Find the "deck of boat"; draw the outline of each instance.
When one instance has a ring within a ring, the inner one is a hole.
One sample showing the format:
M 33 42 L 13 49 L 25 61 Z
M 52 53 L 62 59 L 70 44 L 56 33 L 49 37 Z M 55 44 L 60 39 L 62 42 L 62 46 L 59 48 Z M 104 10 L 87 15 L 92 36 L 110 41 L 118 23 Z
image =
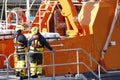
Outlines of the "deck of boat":
M 120 72 L 116 73 L 102 74 L 101 75 L 101 79 L 97 79 L 93 74 L 89 72 L 90 73 L 86 73 L 80 74 L 79 78 L 76 74 L 68 74 L 60 76 L 56 76 L 52 77 L 54 76 L 48 77 L 47 75 L 47 77 L 43 75 L 43 76 L 40 77 L 42 78 L 30 78 L 30 77 L 26 79 L 21 79 L 24 80 L 120 80 Z M 16 77 L 13 71 L 9 71 L 8 75 L 9 74 L 8 76 L 7 73 L 7 72 L 3 70 L 0 70 L 0 80 L 21 80 L 20 77 Z

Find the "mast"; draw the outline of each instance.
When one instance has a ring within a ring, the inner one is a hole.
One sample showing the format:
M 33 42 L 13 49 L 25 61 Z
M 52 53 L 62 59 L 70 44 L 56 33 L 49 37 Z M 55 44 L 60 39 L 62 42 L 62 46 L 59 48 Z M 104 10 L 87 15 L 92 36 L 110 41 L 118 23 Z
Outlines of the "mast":
M 30 8 L 29 4 L 30 4 L 29 0 L 26 0 L 26 5 L 27 9 L 26 14 L 28 24 L 30 22 L 29 18 L 30 20 L 30 10 L 29 6 Z

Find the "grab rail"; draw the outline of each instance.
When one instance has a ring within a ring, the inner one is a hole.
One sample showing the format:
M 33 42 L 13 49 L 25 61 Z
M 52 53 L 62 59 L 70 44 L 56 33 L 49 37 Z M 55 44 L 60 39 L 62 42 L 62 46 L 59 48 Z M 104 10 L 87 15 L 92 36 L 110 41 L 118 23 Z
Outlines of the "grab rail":
M 100 72 L 100 68 L 102 68 L 104 71 L 104 68 L 91 56 L 88 52 L 81 48 L 77 48 L 73 49 L 69 49 L 57 50 L 54 52 L 60 52 L 71 51 L 75 51 L 76 49 L 76 62 L 71 63 L 59 64 L 54 64 L 54 62 L 53 63 L 52 67 L 53 65 L 53 71 L 54 69 L 54 67 L 56 66 L 60 66 L 63 65 L 61 66 L 66 65 L 77 64 L 77 74 L 79 74 L 79 64 L 83 64 L 88 70 L 92 72 L 92 74 L 98 78 L 100 80 L 101 80 Z M 83 54 L 86 54 L 91 60 L 92 58 L 92 62 L 93 60 L 99 67 L 98 66 L 98 71 L 99 75 L 98 75 L 87 65 L 83 62 L 79 62 L 79 55 L 78 51 L 81 51 L 85 53 Z M 53 78 L 55 76 L 55 72 L 54 70 L 53 73 Z M 54 60 L 54 57 L 51 57 L 53 58 L 53 62 Z M 53 56 L 55 55 L 51 55 Z M 47 64 L 47 66 L 48 66 L 48 65 Z
M 101 80 L 100 72 L 100 68 L 104 69 L 103 68 L 88 52 L 81 48 L 76 48 L 74 49 L 67 49 L 57 50 L 53 52 L 50 51 L 44 51 L 44 53 L 49 52 L 53 53 L 52 54 L 52 64 L 48 65 L 44 65 L 41 67 L 47 67 L 52 66 L 53 73 L 53 77 L 51 78 L 55 79 L 55 66 L 61 66 L 68 65 L 77 64 L 77 74 L 81 73 L 80 72 L 79 65 L 81 64 L 85 66 L 91 73 L 92 71 L 92 74 L 100 80 Z M 76 51 L 76 62 L 65 63 L 59 64 L 55 64 L 55 63 L 54 60 L 55 62 L 54 55 L 55 53 L 54 52 L 67 52 L 68 51 Z M 80 62 L 79 59 L 79 51 L 81 51 L 88 56 L 91 60 L 95 62 L 99 67 L 98 66 L 99 70 L 98 68 L 99 75 L 96 74 L 88 65 L 83 62 Z M 29 60 L 28 58 L 26 62 L 27 62 L 28 62 L 28 63 L 26 63 L 26 67 L 23 68 L 38 68 L 36 67 L 38 66 L 34 67 L 31 67 L 28 65 L 29 63 Z M 10 56 L 9 54 L 8 60 L 9 60 L 11 56 L 15 55 L 17 54 L 11 54 Z M 29 53 L 21 53 L 27 55 L 31 54 L 32 53 L 27 54 Z M 29 69 L 28 70 L 28 78 L 29 76 Z M 11 69 L 15 69 L 17 68 L 13 68 Z M 9 67 L 11 68 L 10 64 Z M 29 57 L 27 56 L 26 56 L 27 58 Z M 36 53 L 35 51 L 34 53 Z
M 0 54 L 1 57 L 5 57 L 4 65 L 6 65 L 7 69 L 7 78 L 5 79 L 8 79 L 9 75 L 9 64 L 7 56 L 4 54 Z
M 52 54 L 52 64 L 46 65 L 42 65 L 42 67 L 48 67 L 52 66 L 52 72 L 53 76 L 52 74 L 52 79 L 55 79 L 55 66 L 60 66 L 71 65 L 76 64 L 77 65 L 76 70 L 77 68 L 77 74 L 81 73 L 80 72 L 79 65 L 81 64 L 85 66 L 85 68 L 87 68 L 94 76 L 100 80 L 101 80 L 100 69 L 100 68 L 106 71 L 107 72 L 104 68 L 104 67 L 101 66 L 89 53 L 85 50 L 81 48 L 77 48 L 73 49 L 69 49 L 55 50 L 54 52 L 50 51 L 44 51 L 44 53 L 51 52 Z M 76 62 L 72 62 L 59 64 L 55 64 L 55 61 L 54 63 L 55 59 L 55 54 L 58 54 L 55 52 L 68 52 L 69 51 L 76 51 Z M 98 74 L 95 73 L 88 65 L 83 62 L 79 61 L 79 55 L 80 55 L 79 51 L 82 51 L 82 53 L 87 55 L 88 57 L 89 58 L 98 65 Z M 0 56 L 5 56 L 6 60 L 5 61 L 6 66 L 7 64 L 7 78 L 9 75 L 9 69 L 19 69 L 17 68 L 12 68 L 10 64 L 9 65 L 10 61 L 10 58 L 15 55 L 18 55 L 19 53 L 16 54 L 10 54 L 8 57 L 8 59 L 6 55 L 2 54 L 0 54 Z M 30 61 L 29 63 L 29 56 L 28 58 L 29 54 L 32 54 L 28 52 L 26 53 L 20 53 L 21 54 L 25 54 L 26 58 L 26 66 L 24 67 L 25 69 L 28 68 L 27 71 L 28 69 L 27 75 L 28 73 L 28 80 L 30 79 L 30 73 L 29 69 L 32 68 L 36 68 L 39 66 L 34 67 L 30 67 L 29 65 Z M 36 53 L 35 51 L 34 53 Z

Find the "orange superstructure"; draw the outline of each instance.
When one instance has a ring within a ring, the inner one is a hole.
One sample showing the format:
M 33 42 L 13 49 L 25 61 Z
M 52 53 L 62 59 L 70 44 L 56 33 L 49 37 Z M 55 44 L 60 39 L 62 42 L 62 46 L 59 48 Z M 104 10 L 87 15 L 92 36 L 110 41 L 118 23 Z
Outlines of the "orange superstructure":
M 108 48 L 105 53 L 104 56 L 104 60 L 103 58 L 102 62 L 101 62 L 101 58 L 102 54 L 101 53 L 108 37 L 109 33 L 111 30 L 111 25 L 113 24 L 117 5 L 118 5 L 116 0 L 110 1 L 102 1 L 102 0 L 99 2 L 84 2 L 78 16 L 78 19 L 82 27 L 84 28 L 85 32 L 86 35 L 81 36 L 72 38 L 59 40 L 60 41 L 51 42 L 51 44 L 59 44 L 61 43 L 65 45 L 62 47 L 55 47 L 54 46 L 55 50 L 63 49 L 78 48 L 82 48 L 89 52 L 91 56 L 95 58 L 99 63 L 100 61 L 102 64 L 101 65 L 105 67 L 108 70 L 115 70 L 120 68 L 119 59 L 119 51 L 120 53 L 119 46 L 120 48 L 119 41 L 119 36 L 118 38 L 117 34 L 120 34 L 118 25 L 119 23 L 118 18 L 117 16 L 117 21 L 116 19 L 114 27 L 108 46 Z M 56 64 L 61 64 L 67 61 L 67 62 L 71 62 L 76 60 L 76 56 L 72 56 L 76 53 L 71 51 L 69 54 L 64 53 L 66 52 L 56 53 L 55 56 L 55 60 Z M 76 67 L 75 65 L 70 65 L 65 67 L 63 66 L 54 68 L 56 69 L 56 75 L 65 74 L 68 72 L 75 73 L 77 72 Z M 89 58 L 83 54 L 81 54 L 80 57 L 80 61 L 82 61 L 85 63 L 94 70 L 97 70 L 97 65 L 93 62 L 91 67 Z M 47 58 L 51 56 L 52 55 L 45 54 L 45 64 L 52 64 L 52 58 Z M 46 75 L 52 75 L 52 68 L 45 68 Z M 80 67 L 81 72 L 90 72 L 83 66 Z M 113 42 L 117 43 L 114 45 L 109 45 L 109 44 Z M 62 57 L 66 57 L 65 59 Z M 59 58 L 63 58 L 62 60 Z

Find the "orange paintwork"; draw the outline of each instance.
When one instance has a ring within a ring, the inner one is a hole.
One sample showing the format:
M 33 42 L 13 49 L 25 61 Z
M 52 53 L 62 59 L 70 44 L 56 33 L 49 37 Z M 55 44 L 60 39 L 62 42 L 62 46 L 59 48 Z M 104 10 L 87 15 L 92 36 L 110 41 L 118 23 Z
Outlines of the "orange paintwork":
M 73 38 L 65 39 L 57 41 L 51 42 L 51 44 L 61 44 L 61 43 L 65 46 L 61 47 L 54 47 L 55 50 L 64 49 L 78 48 L 82 48 L 86 50 L 88 52 L 99 62 L 101 59 L 101 52 L 107 38 L 108 34 L 110 30 L 110 26 L 111 26 L 114 15 L 116 4 L 116 2 L 112 3 L 106 2 L 101 2 L 94 4 L 90 2 L 85 2 L 87 3 L 83 3 L 83 6 L 79 15 L 79 20 L 83 27 L 85 27 L 86 36 L 77 37 Z M 107 51 L 105 55 L 104 61 L 103 63 L 107 70 L 113 70 L 120 69 L 119 55 L 120 51 L 120 47 L 119 42 L 120 44 L 120 37 L 117 35 L 120 34 L 118 22 L 120 21 L 117 21 L 111 38 L 111 41 L 115 41 L 116 43 L 116 45 L 114 46 L 109 46 Z M 55 53 L 55 62 L 56 64 L 60 64 L 62 63 L 76 61 L 76 57 L 74 54 L 76 53 L 71 51 L 72 52 L 67 52 L 70 54 L 68 54 L 64 52 Z M 65 66 L 57 67 L 55 67 L 55 71 L 56 75 L 61 75 L 65 74 L 69 72 L 73 73 L 77 73 L 75 64 L 70 66 L 63 67 Z M 84 62 L 90 67 L 94 70 L 97 70 L 97 66 L 93 61 L 92 64 L 92 68 L 90 65 L 90 59 L 83 54 L 81 54 L 80 57 L 80 61 L 82 61 Z M 49 53 L 45 54 L 44 55 L 44 64 L 52 64 L 52 55 Z M 47 76 L 53 75 L 52 74 L 52 68 L 50 67 L 48 68 L 44 68 Z M 85 67 L 81 66 L 80 69 L 81 72 L 89 72 Z M 84 13 L 81 12 L 84 11 Z M 83 18 L 80 17 L 82 16 Z M 94 15 L 93 13 L 94 11 Z
M 40 32 L 50 32 L 48 31 L 52 30 L 54 29 L 49 29 L 49 27 L 50 23 L 49 23 L 51 19 L 52 16 L 53 18 L 53 14 L 50 14 L 54 12 L 53 11 L 56 7 L 56 3 L 58 2 L 55 1 L 50 1 L 48 6 L 45 2 L 41 2 L 41 4 L 39 8 L 37 13 L 36 14 L 35 18 L 32 24 L 31 29 L 34 25 L 35 26 L 39 27 Z
M 67 30 L 66 29 L 66 34 L 70 36 L 68 37 L 79 36 L 84 35 L 84 30 L 83 32 L 84 29 L 80 24 L 77 17 L 77 9 L 76 11 L 74 4 L 76 3 L 74 3 L 70 0 L 58 0 L 61 6 L 62 6 L 61 13 L 65 18 Z
M 10 24 L 12 23 L 12 20 L 15 15 L 13 12 L 10 12 L 7 18 L 7 23 Z M 27 18 L 26 17 L 24 13 L 24 12 L 21 13 L 21 17 L 22 23 L 20 24 L 24 26 L 26 23 Z M 15 29 L 16 28 L 12 25 L 11 25 L 7 28 L 11 29 Z
M 14 45 L 14 44 L 13 40 L 0 40 L 0 54 L 4 54 L 8 57 L 10 54 L 14 53 L 14 48 L 15 50 Z M 6 66 L 4 64 L 3 66 L 5 58 L 6 57 L 1 57 L 0 55 L 0 68 L 6 68 Z M 10 64 L 13 68 L 14 66 L 14 58 L 12 56 L 10 59 Z
M 41 33 L 42 32 L 54 32 L 54 29 L 57 29 L 54 27 L 55 23 L 52 23 L 57 21 L 54 21 L 54 18 L 59 17 L 57 16 L 59 15 L 55 16 L 57 14 L 54 14 L 55 11 L 59 9 L 59 11 L 63 11 L 58 13 L 63 13 L 61 14 L 65 17 L 66 25 L 67 29 L 66 34 L 72 37 L 75 36 L 79 35 L 84 34 L 83 29 L 80 24 L 77 18 L 77 12 L 75 8 L 76 7 L 72 5 L 74 4 L 70 1 L 72 0 L 67 0 L 65 1 L 61 0 L 57 0 L 59 1 L 59 3 L 56 1 L 48 1 L 49 5 L 45 5 L 47 4 L 45 2 L 41 2 L 41 4 L 37 13 L 36 14 L 35 18 L 31 26 L 31 29 L 34 25 L 35 26 L 39 27 Z M 73 3 L 76 4 L 80 3 L 79 1 L 78 3 L 76 2 Z
M 61 40 L 49 43 L 52 44 L 63 44 L 63 46 L 61 47 L 52 47 L 56 50 L 65 49 L 80 48 L 83 48 L 88 51 L 89 51 L 89 53 L 93 54 L 93 49 L 92 51 L 93 46 L 92 42 L 93 40 L 93 36 L 86 36 L 82 37 L 78 37 L 66 39 Z M 76 53 L 72 51 L 68 52 L 55 52 L 55 64 L 60 64 L 68 62 L 76 62 Z M 63 66 L 57 67 L 55 68 L 56 74 L 56 75 L 67 74 L 68 72 L 72 73 L 76 73 L 76 66 L 74 65 L 70 66 L 70 65 L 68 66 Z M 52 64 L 52 60 L 51 56 L 52 57 L 51 53 L 45 53 L 44 56 L 44 64 Z M 90 65 L 90 62 L 88 62 L 88 58 L 85 58 L 87 57 L 83 54 L 80 54 L 80 60 L 85 62 Z M 46 75 L 52 75 L 52 69 L 51 67 L 48 67 L 44 68 Z M 81 71 L 86 71 L 86 69 L 82 67 Z M 95 69 L 95 67 L 92 68 Z

